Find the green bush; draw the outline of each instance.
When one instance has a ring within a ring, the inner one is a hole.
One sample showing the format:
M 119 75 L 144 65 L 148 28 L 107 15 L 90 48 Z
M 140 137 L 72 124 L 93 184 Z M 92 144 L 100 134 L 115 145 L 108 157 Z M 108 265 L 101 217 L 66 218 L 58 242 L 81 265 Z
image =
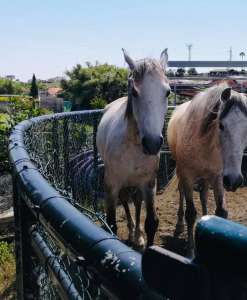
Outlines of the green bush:
M 61 80 L 61 85 L 63 89 L 61 96 L 66 99 L 71 99 L 73 105 L 71 110 L 80 109 L 86 109 L 95 108 L 94 104 L 95 105 L 103 105 L 102 101 L 95 101 L 92 99 L 104 99 L 105 102 L 109 103 L 118 98 L 125 95 L 127 92 L 127 81 L 128 71 L 123 68 L 119 68 L 115 66 L 106 64 L 97 64 L 94 66 L 89 63 L 88 62 L 87 67 L 83 67 L 80 65 L 76 65 L 72 70 L 67 72 L 68 79 Z
M 15 277 L 16 272 L 15 263 L 14 246 L 13 243 L 9 244 L 5 242 L 0 242 L 0 297 L 1 299 L 16 299 L 16 295 L 14 286 L 16 275 Z M 2 298 L 1 297 L 4 295 L 4 297 Z
M 9 169 L 8 156 L 8 140 L 11 129 L 18 123 L 24 120 L 41 115 L 50 113 L 50 111 L 46 109 L 36 107 L 36 103 L 34 99 L 30 97 L 26 97 L 12 97 L 8 98 L 9 104 L 0 107 L 0 150 L 1 148 L 0 155 L 0 172 L 4 171 Z
M 0 267 L 8 261 L 13 261 L 14 259 L 14 249 L 13 244 L 9 244 L 6 242 L 0 242 Z
M 90 104 L 91 108 L 96 109 L 103 109 L 107 104 L 106 100 L 102 99 L 104 98 L 99 98 L 97 97 L 93 99 L 90 102 Z

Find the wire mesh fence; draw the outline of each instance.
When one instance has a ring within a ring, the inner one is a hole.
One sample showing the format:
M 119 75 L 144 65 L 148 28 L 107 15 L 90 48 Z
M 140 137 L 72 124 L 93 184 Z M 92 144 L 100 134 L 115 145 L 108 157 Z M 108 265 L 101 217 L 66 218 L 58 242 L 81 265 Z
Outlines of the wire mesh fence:
M 102 115 L 102 110 L 95 111 L 66 113 L 50 116 L 45 116 L 26 121 L 15 127 L 11 136 L 9 148 L 13 167 L 14 206 L 15 212 L 17 267 L 17 281 L 18 299 L 93 299 L 97 300 L 116 299 L 165 299 L 147 287 L 142 274 L 141 254 L 126 246 L 113 235 L 105 220 L 103 200 L 104 196 L 104 165 L 97 151 L 96 142 L 97 127 Z M 167 144 L 166 131 L 168 122 L 174 107 L 169 107 L 164 128 L 164 142 L 160 155 L 160 165 L 157 176 L 157 184 L 158 190 L 163 189 L 174 174 L 176 168 Z M 247 170 L 244 156 L 243 171 Z
M 25 145 L 31 158 L 35 163 L 42 175 L 60 192 L 65 196 L 70 198 L 84 207 L 94 210 L 96 213 L 101 211 L 103 206 L 104 190 L 103 186 L 104 166 L 102 161 L 98 154 L 96 146 L 96 136 L 97 126 L 103 112 L 99 111 L 89 114 L 75 114 L 71 117 L 59 118 L 52 118 L 46 121 L 34 123 L 25 133 Z M 163 189 L 174 174 L 175 165 L 171 158 L 166 139 L 166 127 L 174 107 L 169 107 L 164 128 L 164 144 L 161 151 L 160 158 L 160 167 L 158 172 L 157 181 L 158 190 Z
M 14 194 L 15 209 L 17 234 L 17 254 L 20 272 L 19 277 L 19 294 L 21 299 L 31 295 L 38 299 L 95 299 L 102 300 L 111 298 L 112 291 L 105 287 L 109 283 L 104 283 L 105 279 L 97 270 L 102 269 L 112 280 L 116 280 L 112 290 L 121 285 L 114 293 L 119 293 L 126 279 L 125 271 L 132 279 L 131 283 L 133 286 L 131 294 L 136 290 L 136 299 L 160 299 L 157 295 L 146 287 L 142 278 L 141 267 L 141 255 L 123 244 L 114 236 L 105 220 L 103 200 L 104 196 L 103 180 L 104 176 L 104 165 L 97 151 L 96 142 L 97 127 L 102 115 L 102 111 L 93 111 L 69 113 L 40 117 L 27 121 L 16 127 L 11 137 L 10 148 L 12 163 L 15 167 Z M 159 190 L 165 186 L 174 172 L 174 164 L 170 164 L 170 154 L 165 143 L 161 153 L 161 163 L 157 180 Z M 99 243 L 103 244 L 101 257 L 98 262 L 89 264 L 87 256 L 91 252 L 85 252 L 85 256 L 75 248 L 80 247 L 83 242 L 82 230 L 89 242 L 95 245 Z M 86 226 L 82 225 L 78 228 L 79 218 L 81 223 L 84 216 L 104 231 L 94 235 L 95 228 L 91 228 L 85 220 Z M 124 299 L 130 292 L 123 289 L 122 294 Z M 69 214 L 71 205 L 77 209 Z M 78 223 L 70 216 L 74 214 L 77 219 Z M 75 235 L 74 239 L 67 233 L 73 228 L 70 235 Z M 92 233 L 88 236 L 86 225 Z M 173 108 L 169 108 L 168 119 Z M 110 239 L 114 239 L 114 243 L 110 243 Z M 33 282 L 31 289 L 29 281 Z M 42 173 L 43 179 L 39 178 Z M 54 188 L 52 190 L 48 183 Z

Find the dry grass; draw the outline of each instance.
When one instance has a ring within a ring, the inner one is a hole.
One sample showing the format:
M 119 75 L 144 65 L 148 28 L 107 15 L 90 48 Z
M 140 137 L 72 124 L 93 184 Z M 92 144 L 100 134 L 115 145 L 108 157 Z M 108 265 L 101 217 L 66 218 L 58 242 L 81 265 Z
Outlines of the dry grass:
M 5 242 L 0 242 L 0 299 L 9 300 L 16 299 L 15 286 L 15 279 L 16 275 L 15 260 L 13 245 L 14 244 L 8 244 Z

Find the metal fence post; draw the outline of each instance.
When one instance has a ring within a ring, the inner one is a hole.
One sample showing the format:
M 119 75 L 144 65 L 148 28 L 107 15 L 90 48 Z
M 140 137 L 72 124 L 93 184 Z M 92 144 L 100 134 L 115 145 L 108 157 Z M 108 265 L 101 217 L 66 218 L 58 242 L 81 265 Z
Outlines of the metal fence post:
M 93 194 L 93 206 L 95 211 L 97 211 L 97 206 L 98 208 L 97 202 L 97 198 L 98 180 L 98 154 L 96 142 L 97 129 L 98 125 L 98 117 L 96 114 L 96 118 L 94 115 L 93 120 L 93 154 L 94 160 L 93 164 L 94 174 L 94 181 L 93 185 L 94 189 Z
M 15 175 L 14 175 L 13 182 L 13 197 L 15 220 L 15 241 L 16 263 L 16 275 L 17 297 L 18 299 L 22 300 L 33 298 L 35 294 L 35 288 L 36 284 L 32 281 L 34 280 L 32 272 L 33 271 L 31 243 L 29 233 L 29 229 L 34 222 L 34 218 L 22 197 L 21 198 L 20 188 Z
M 64 188 L 67 189 L 68 189 L 69 185 L 69 139 L 68 124 L 68 120 L 66 119 L 64 119 L 63 124 L 63 150 L 64 168 Z

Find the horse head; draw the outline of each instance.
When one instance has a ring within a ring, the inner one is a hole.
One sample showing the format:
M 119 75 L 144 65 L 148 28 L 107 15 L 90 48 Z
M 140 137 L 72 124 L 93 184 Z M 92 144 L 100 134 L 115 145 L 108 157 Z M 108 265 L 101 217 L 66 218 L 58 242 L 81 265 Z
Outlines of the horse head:
M 162 130 L 163 130 L 165 115 L 167 111 L 168 101 L 168 97 L 170 93 L 170 88 L 168 80 L 164 73 L 167 66 L 168 59 L 167 48 L 162 52 L 159 61 L 154 59 L 145 59 L 134 61 L 123 48 L 124 57 L 130 69 L 130 72 L 128 80 L 128 102 L 126 112 L 127 118 L 133 119 L 136 123 L 139 135 L 142 145 L 144 153 L 150 155 L 157 155 L 163 142 Z

